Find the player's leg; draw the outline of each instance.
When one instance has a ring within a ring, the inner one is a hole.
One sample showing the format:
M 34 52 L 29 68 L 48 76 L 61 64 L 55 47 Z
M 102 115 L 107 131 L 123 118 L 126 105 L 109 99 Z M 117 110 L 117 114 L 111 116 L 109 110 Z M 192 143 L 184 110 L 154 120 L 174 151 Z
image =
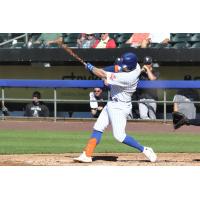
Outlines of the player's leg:
M 114 138 L 120 142 L 121 142 L 137 149 L 142 152 L 144 148 L 144 147 L 137 142 L 133 137 L 129 136 L 125 133 L 125 129 L 127 120 L 127 118 L 130 112 L 130 108 L 123 107 L 123 105 L 116 107 L 112 105 L 111 104 L 109 108 L 108 106 L 108 112 L 111 124 L 112 124 L 113 134 Z
M 142 102 L 140 102 L 138 103 L 140 118 L 143 119 L 149 119 L 148 112 L 148 108 L 146 104 Z M 141 99 L 138 101 L 145 101 L 145 99 Z
M 108 112 L 111 124 L 112 124 L 113 132 L 113 134 L 116 140 L 129 146 L 135 148 L 141 152 L 143 152 L 151 162 L 155 162 L 157 158 L 156 154 L 154 153 L 152 148 L 146 147 L 145 147 L 138 142 L 135 138 L 131 136 L 126 134 L 125 130 L 127 119 L 127 117 L 130 111 L 130 109 L 125 108 L 123 109 L 117 108 L 110 106 L 112 107 L 108 107 Z
M 79 157 L 74 159 L 74 161 L 85 162 L 92 162 L 92 158 L 91 157 L 96 147 L 100 142 L 102 135 L 105 129 L 109 124 L 109 120 L 107 110 L 107 106 L 105 106 L 98 118 L 93 128 L 93 131 L 90 138 L 87 143 L 86 147 L 84 148 L 83 152 Z

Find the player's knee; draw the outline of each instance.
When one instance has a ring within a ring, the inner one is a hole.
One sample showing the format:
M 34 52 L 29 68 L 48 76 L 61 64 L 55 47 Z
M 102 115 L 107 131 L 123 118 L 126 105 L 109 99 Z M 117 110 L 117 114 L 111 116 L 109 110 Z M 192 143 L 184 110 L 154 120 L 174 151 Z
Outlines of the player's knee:
M 95 124 L 93 128 L 95 130 L 99 131 L 100 132 L 104 132 L 104 131 L 106 127 L 101 125 Z
M 126 136 L 126 134 L 125 133 L 121 134 L 120 134 L 117 132 L 118 133 L 114 132 L 113 134 L 115 139 L 120 142 L 122 143 L 124 140 Z

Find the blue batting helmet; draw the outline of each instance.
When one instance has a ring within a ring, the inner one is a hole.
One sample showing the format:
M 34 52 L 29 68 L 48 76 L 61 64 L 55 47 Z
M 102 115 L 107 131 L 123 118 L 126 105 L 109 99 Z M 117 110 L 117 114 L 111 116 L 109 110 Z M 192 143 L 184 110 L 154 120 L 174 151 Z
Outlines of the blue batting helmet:
M 118 61 L 118 66 L 119 64 L 122 68 L 126 67 L 130 70 L 134 70 L 136 68 L 137 64 L 137 57 L 134 53 L 130 52 L 126 52 L 128 53 L 124 53 Z

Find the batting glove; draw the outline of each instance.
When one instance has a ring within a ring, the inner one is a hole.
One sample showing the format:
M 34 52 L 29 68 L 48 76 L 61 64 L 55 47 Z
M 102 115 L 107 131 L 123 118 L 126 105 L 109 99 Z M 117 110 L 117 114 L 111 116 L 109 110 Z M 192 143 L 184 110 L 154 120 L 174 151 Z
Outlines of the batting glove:
M 94 67 L 91 63 L 87 63 L 86 68 L 88 71 L 92 72 L 92 71 Z

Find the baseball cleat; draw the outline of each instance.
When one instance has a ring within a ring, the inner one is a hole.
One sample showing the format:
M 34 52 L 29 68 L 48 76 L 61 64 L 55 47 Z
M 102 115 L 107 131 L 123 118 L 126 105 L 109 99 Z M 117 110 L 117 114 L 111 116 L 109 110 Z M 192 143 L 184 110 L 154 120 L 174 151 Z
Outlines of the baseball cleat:
M 155 162 L 157 160 L 157 156 L 154 152 L 152 148 L 148 147 L 144 147 L 144 148 L 143 152 L 146 157 L 152 162 Z
M 83 152 L 79 157 L 72 159 L 76 162 L 87 163 L 91 163 L 92 161 L 92 157 L 90 157 L 86 156 L 85 152 Z

